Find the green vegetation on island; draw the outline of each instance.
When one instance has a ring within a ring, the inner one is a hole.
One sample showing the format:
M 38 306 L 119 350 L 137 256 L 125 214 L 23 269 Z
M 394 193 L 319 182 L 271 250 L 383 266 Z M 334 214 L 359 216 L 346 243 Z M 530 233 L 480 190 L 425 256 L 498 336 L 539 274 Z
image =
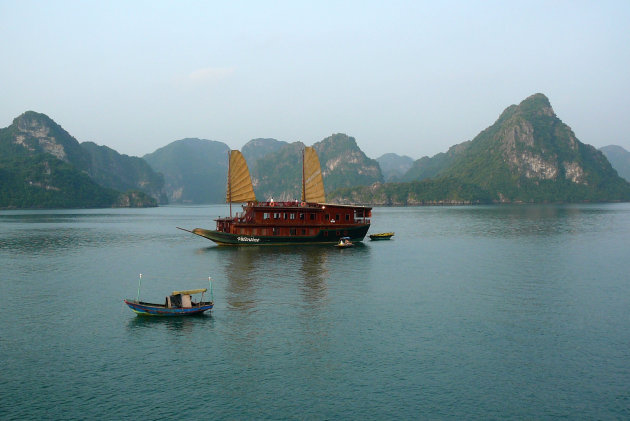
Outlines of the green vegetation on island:
M 608 201 L 630 201 L 630 184 L 620 177 L 602 153 L 591 146 L 581 143 L 575 136 L 572 130 L 555 115 L 547 98 L 542 94 L 534 94 L 517 105 L 512 105 L 505 110 L 494 124 L 483 131 L 472 140 L 452 147 L 447 153 L 439 154 L 432 158 L 425 157 L 416 162 L 402 180 L 421 181 L 413 187 L 396 184 L 375 185 L 374 190 L 382 192 L 380 198 L 397 198 L 391 203 L 402 204 L 418 204 L 421 197 L 421 203 L 471 202 L 518 203 Z M 335 192 L 333 196 L 343 201 L 350 197 L 361 203 L 388 204 L 376 199 L 370 191 L 362 188 Z M 463 195 L 452 187 L 459 184 L 462 188 Z M 430 183 L 421 183 L 430 179 Z
M 334 134 L 313 145 L 319 157 L 326 193 L 341 188 L 370 185 L 384 180 L 377 161 L 369 158 L 360 150 L 354 138 L 343 134 Z M 252 163 L 248 162 L 252 175 L 254 187 L 257 197 L 264 200 L 272 196 L 278 200 L 300 199 L 302 176 L 301 172 L 304 143 L 297 142 L 284 145 L 276 151 L 267 154 Z
M 161 173 L 155 172 L 147 162 L 141 158 L 122 155 L 107 146 L 100 146 L 92 142 L 82 142 L 81 147 L 89 153 L 91 159 L 88 171 L 91 178 L 100 185 L 123 192 L 141 191 L 157 199 L 159 203 L 164 204 L 169 203 L 164 192 L 164 177 Z
M 444 178 L 439 180 L 426 179 L 421 181 L 378 184 L 366 186 L 339 189 L 331 193 L 329 200 L 334 203 L 351 204 L 365 204 L 381 206 L 407 206 L 430 205 L 456 205 L 492 203 L 492 197 L 488 192 L 473 184 L 465 183 L 453 178 Z
M 98 177 L 92 178 L 90 173 L 93 169 L 93 156 L 60 126 L 45 115 L 29 111 L 16 118 L 11 126 L 0 130 L 0 208 L 10 209 L 41 208 L 133 207 L 157 206 L 155 199 L 132 183 L 128 187 L 124 193 L 110 187 Z M 159 177 L 147 167 L 149 177 L 156 178 L 159 186 Z M 125 172 L 118 166 L 118 178 Z
M 117 203 L 119 192 L 99 186 L 86 174 L 78 170 L 69 164 L 46 154 L 40 154 L 33 156 L 20 156 L 13 159 L 0 159 L 0 208 L 68 208 L 109 207 Z
M 481 132 L 473 139 L 453 146 L 446 152 L 414 161 L 409 157 L 386 153 L 377 160 L 368 158 L 358 146 L 354 138 L 343 134 L 334 134 L 312 145 L 318 153 L 328 202 L 399 206 L 410 205 L 448 204 L 630 201 L 630 184 L 619 175 L 630 178 L 630 154 L 622 148 L 611 146 L 598 150 L 579 141 L 571 129 L 556 116 L 546 96 L 536 93 L 518 104 L 509 106 L 492 125 Z M 159 203 L 225 203 L 228 145 L 221 142 L 192 138 L 175 141 L 141 158 L 122 155 L 112 149 L 89 142 L 80 143 L 46 115 L 29 111 L 14 119 L 13 124 L 0 131 L 0 208 L 46 208 L 134 206 L 155 206 Z M 268 138 L 258 138 L 250 141 L 243 147 L 258 200 L 291 200 L 300 198 L 303 142 L 289 143 Z

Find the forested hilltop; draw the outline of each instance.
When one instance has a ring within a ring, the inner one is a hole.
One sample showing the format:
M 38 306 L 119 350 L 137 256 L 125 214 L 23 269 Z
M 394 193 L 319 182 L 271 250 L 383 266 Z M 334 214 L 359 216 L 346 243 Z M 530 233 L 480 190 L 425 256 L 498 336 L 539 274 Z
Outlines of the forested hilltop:
M 355 138 L 342 134 L 334 134 L 312 145 L 319 157 L 326 193 L 340 188 L 371 185 L 377 182 L 383 182 L 383 176 L 377 161 L 367 157 L 357 145 Z M 250 164 L 255 193 L 260 200 L 265 200 L 271 197 L 281 200 L 299 199 L 301 192 L 301 172 L 303 143 L 296 142 L 283 145 L 275 151 L 267 154 Z
M 508 107 L 493 124 L 471 140 L 453 146 L 446 152 L 414 161 L 406 156 L 386 154 L 375 160 L 366 156 L 353 137 L 338 132 L 312 145 L 319 157 L 328 202 L 391 205 L 621 201 L 630 201 L 630 184 L 617 174 L 629 177 L 630 154 L 622 148 L 613 146 L 602 148 L 603 153 L 579 141 L 571 129 L 557 117 L 545 95 L 536 93 L 518 104 Z M 80 143 L 46 115 L 29 111 L 14 119 L 13 124 L 0 130 L 0 209 L 135 206 L 155 206 L 159 203 L 224 203 L 229 145 L 222 142 L 192 138 L 175 141 L 141 158 L 122 155 L 112 149 L 89 142 Z M 290 143 L 270 138 L 258 138 L 248 142 L 242 149 L 247 161 L 258 200 L 291 200 L 300 198 L 303 142 Z
M 542 94 L 534 94 L 518 104 L 508 107 L 494 124 L 477 135 L 473 140 L 454 146 L 446 153 L 418 160 L 403 178 L 412 183 L 393 183 L 339 190 L 331 194 L 331 200 L 386 205 L 410 205 L 444 203 L 530 203 L 549 202 L 630 201 L 630 184 L 619 176 L 604 155 L 593 147 L 579 141 L 571 129 L 556 116 L 546 96 Z
M 60 126 L 44 114 L 29 111 L 14 119 L 13 124 L 0 130 L 0 208 L 22 209 L 27 208 L 141 207 L 157 205 L 157 200 L 149 194 L 161 195 L 162 175 L 156 174 L 143 160 L 120 155 L 115 151 L 90 143 L 83 146 Z
M 227 161 L 229 146 L 221 142 L 203 139 L 190 138 L 176 141 L 143 157 L 155 170 L 163 174 L 165 179 L 165 190 L 170 203 L 224 203 L 227 178 Z M 266 200 L 272 197 L 278 200 L 300 199 L 302 154 L 305 145 L 300 142 L 290 143 L 268 138 L 250 140 L 242 149 L 249 168 L 257 200 Z M 378 162 L 367 157 L 359 148 L 354 138 L 343 134 L 334 134 L 313 145 L 319 155 L 326 192 L 343 187 L 352 187 L 382 182 L 383 178 Z

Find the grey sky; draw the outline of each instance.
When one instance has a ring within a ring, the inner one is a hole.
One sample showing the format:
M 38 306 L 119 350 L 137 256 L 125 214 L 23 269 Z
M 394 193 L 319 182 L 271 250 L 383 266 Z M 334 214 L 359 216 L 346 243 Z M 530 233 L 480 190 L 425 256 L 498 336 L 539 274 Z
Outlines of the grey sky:
M 472 138 L 492 123 L 506 107 L 540 91 L 548 96 L 556 113 L 582 141 L 598 147 L 617 143 L 630 151 L 630 1 L 385 1 L 249 2 L 71 1 L 41 2 L 0 0 L 0 127 L 6 127 L 21 113 L 29 109 L 47 114 L 80 141 L 94 141 L 130 155 L 141 156 L 178 139 L 191 136 L 221 141 L 238 150 L 251 138 L 266 137 L 312 144 L 338 131 L 355 137 L 360 147 L 373 159 L 389 151 L 417 158 L 445 151 L 455 144 Z

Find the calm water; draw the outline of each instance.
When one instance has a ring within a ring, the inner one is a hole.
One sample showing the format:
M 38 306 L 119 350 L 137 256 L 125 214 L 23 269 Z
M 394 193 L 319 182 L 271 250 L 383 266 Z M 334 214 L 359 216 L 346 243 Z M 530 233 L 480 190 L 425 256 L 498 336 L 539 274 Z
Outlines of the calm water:
M 174 228 L 212 227 L 212 218 L 227 214 L 227 206 L 180 207 L 134 210 L 0 211 L 0 419 L 96 419 L 200 417 L 206 419 L 463 419 L 630 418 L 630 204 L 599 205 L 393 208 L 375 208 L 371 232 L 396 231 L 394 239 L 340 250 L 330 246 L 221 248 L 206 240 Z M 121 301 L 136 296 L 139 272 L 143 274 L 141 299 L 160 302 L 173 289 L 205 287 L 212 275 L 216 305 L 210 316 L 175 320 L 139 319 Z

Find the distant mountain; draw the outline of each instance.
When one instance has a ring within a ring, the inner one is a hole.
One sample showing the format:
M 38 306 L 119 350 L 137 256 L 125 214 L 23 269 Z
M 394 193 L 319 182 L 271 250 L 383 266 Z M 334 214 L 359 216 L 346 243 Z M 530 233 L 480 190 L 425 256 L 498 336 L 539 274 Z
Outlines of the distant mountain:
M 613 167 L 621 177 L 623 177 L 626 181 L 630 181 L 630 152 L 624 149 L 623 147 L 614 145 L 611 145 L 600 148 L 600 150 L 607 158 Z
M 116 151 L 106 146 L 100 146 L 92 142 L 84 142 L 79 145 L 90 154 L 91 160 L 88 170 L 90 177 L 100 185 L 121 191 L 136 190 L 140 190 L 155 198 L 162 204 L 168 203 L 167 198 L 163 190 L 164 186 L 164 179 L 163 175 L 152 170 L 148 163 L 141 158 L 122 155 Z
M 497 201 L 504 202 L 607 201 L 630 200 L 630 184 L 619 177 L 603 154 L 594 148 L 579 141 L 571 129 L 556 116 L 547 97 L 542 94 L 534 94 L 517 105 L 509 106 L 494 124 L 480 133 L 462 153 L 448 170 L 443 171 L 442 175 L 469 181 L 489 191 Z
M 228 154 L 230 148 L 225 143 L 194 138 L 187 138 L 176 141 L 142 157 L 155 171 L 161 172 L 164 176 L 166 194 L 170 203 L 224 203 L 226 190 Z
M 304 148 L 304 144 L 300 142 L 294 142 L 282 146 L 278 151 L 267 154 L 263 157 L 254 162 L 248 161 L 249 166 L 255 193 L 258 200 L 263 201 L 272 198 L 276 200 L 289 200 L 300 199 L 301 191 L 301 175 L 302 151 Z
M 270 138 L 256 138 L 258 139 L 253 139 L 243 146 L 241 151 L 247 162 L 253 165 L 258 160 L 268 154 L 276 152 L 289 143 Z
M 90 155 L 82 149 L 78 141 L 45 114 L 28 111 L 13 120 L 13 124 L 2 130 L 3 137 L 1 146 L 6 156 L 33 156 L 41 154 L 49 154 L 58 159 L 70 164 L 79 171 L 87 171 L 90 164 Z
M 488 204 L 493 202 L 493 197 L 489 192 L 476 185 L 452 178 L 442 178 L 438 179 L 425 179 L 421 181 L 384 183 L 386 184 L 377 183 L 373 185 L 339 189 L 331 194 L 330 201 L 334 203 L 349 204 L 362 204 L 378 206 L 406 206 L 429 205 L 455 205 L 478 204 Z
M 604 155 L 593 147 L 582 143 L 576 138 L 572 130 L 556 116 L 546 96 L 542 94 L 534 94 L 517 105 L 509 106 L 494 124 L 483 131 L 472 140 L 451 148 L 448 153 L 420 160 L 409 172 L 417 171 L 417 179 L 425 180 L 428 174 L 432 182 L 425 185 L 432 192 L 429 196 L 421 189 L 410 190 L 408 186 L 398 184 L 375 186 L 374 189 L 381 189 L 383 204 L 394 203 L 392 198 L 402 190 L 409 190 L 408 197 L 399 199 L 397 204 L 427 203 L 468 201 L 481 202 L 489 198 L 493 202 L 509 203 L 514 202 L 569 202 L 592 201 L 630 201 L 630 184 L 618 176 Z M 466 187 L 466 196 L 462 199 L 459 192 L 451 188 L 454 182 Z M 357 191 L 345 191 L 344 195 L 363 201 Z
M 369 158 L 358 147 L 355 139 L 344 134 L 335 134 L 313 145 L 319 156 L 326 193 L 339 188 L 373 184 L 384 180 L 377 161 Z M 276 152 L 269 153 L 252 164 L 248 161 L 252 174 L 254 189 L 258 198 L 263 201 L 273 196 L 276 200 L 291 200 L 300 198 L 302 177 L 301 172 L 303 143 L 297 142 L 284 145 Z
M 414 160 L 407 156 L 401 156 L 394 153 L 387 153 L 376 159 L 380 166 L 385 181 L 387 182 L 399 179 L 402 176 L 412 167 Z
M 406 173 L 400 177 L 400 181 L 417 181 L 436 177 L 444 170 L 450 167 L 456 160 L 466 149 L 470 145 L 470 141 L 469 141 L 451 147 L 446 153 L 439 153 L 430 158 L 426 156 L 414 162 Z
M 366 185 L 370 185 L 377 182 L 383 182 L 384 180 L 379 164 L 376 160 L 368 158 L 357 145 L 355 138 L 342 134 L 334 134 L 313 145 L 318 154 L 322 170 L 326 191 L 332 191 L 340 188 Z
M 51 119 L 43 114 L 29 111 L 14 119 L 13 124 L 6 128 L 0 130 L 0 208 L 58 208 L 81 207 L 142 206 L 155 206 L 157 202 L 142 191 L 132 191 L 124 193 L 100 185 L 89 176 L 92 160 L 90 152 L 82 148 L 77 140 Z

